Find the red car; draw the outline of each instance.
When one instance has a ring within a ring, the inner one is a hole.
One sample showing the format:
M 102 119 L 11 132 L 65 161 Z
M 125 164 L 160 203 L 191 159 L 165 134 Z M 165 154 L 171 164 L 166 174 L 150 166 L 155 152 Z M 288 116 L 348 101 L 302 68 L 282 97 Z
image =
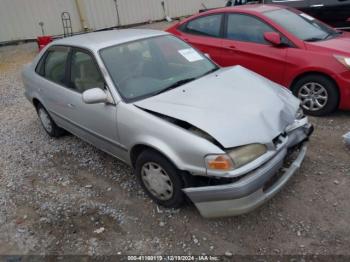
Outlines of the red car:
M 338 108 L 343 109 L 350 109 L 350 33 L 338 31 L 310 16 L 297 10 L 286 7 L 270 5 L 246 5 L 242 6 L 217 9 L 196 15 L 180 22 L 167 30 L 188 42 L 203 52 L 209 54 L 214 61 L 223 66 L 241 65 L 258 73 L 282 85 L 290 88 L 295 95 L 301 99 L 303 108 L 306 113 L 319 116 L 330 113 Z

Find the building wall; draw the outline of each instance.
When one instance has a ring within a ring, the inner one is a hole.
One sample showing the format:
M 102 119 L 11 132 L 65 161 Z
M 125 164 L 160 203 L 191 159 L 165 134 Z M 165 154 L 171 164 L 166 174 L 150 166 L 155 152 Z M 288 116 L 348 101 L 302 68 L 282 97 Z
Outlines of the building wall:
M 151 20 L 160 20 L 164 17 L 160 0 L 118 0 L 118 3 L 121 25 L 126 25 L 144 22 Z M 175 1 L 171 0 L 169 1 Z
M 73 30 L 77 32 L 81 29 L 79 17 L 74 1 L 70 0 L 0 0 L 0 42 L 12 41 L 13 40 L 36 38 L 36 36 L 41 35 L 41 28 L 38 23 L 42 21 L 44 23 L 45 33 L 54 35 L 63 33 L 63 30 L 60 15 L 62 11 L 68 11 L 71 15 L 73 27 Z
M 52 35 L 59 35 L 63 34 L 63 29 L 61 19 L 61 13 L 65 11 L 69 12 L 72 20 L 73 30 L 76 33 L 82 31 L 84 27 L 93 30 L 98 30 L 106 28 L 118 26 L 118 23 L 123 26 L 150 21 L 160 20 L 165 17 L 161 2 L 165 1 L 166 14 L 171 17 L 177 17 L 190 15 L 198 12 L 199 9 L 204 9 L 203 5 L 209 8 L 219 7 L 224 6 L 225 0 L 0 0 L 0 43 L 5 42 L 18 40 L 33 39 L 41 35 L 41 29 L 39 22 L 44 22 L 45 34 Z M 116 4 L 118 7 L 119 18 L 118 19 Z

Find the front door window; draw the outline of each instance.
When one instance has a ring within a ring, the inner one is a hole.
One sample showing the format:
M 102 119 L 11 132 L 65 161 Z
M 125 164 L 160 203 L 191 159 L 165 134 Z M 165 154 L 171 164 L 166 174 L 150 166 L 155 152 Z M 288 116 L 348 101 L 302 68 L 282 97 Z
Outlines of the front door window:
M 269 44 L 264 38 L 264 32 L 272 32 L 276 31 L 265 23 L 256 18 L 247 15 L 237 14 L 231 14 L 228 16 L 227 31 L 227 38 L 231 40 L 241 41 L 246 42 L 250 42 L 262 44 Z
M 72 55 L 71 66 L 71 85 L 73 89 L 81 93 L 89 89 L 95 88 L 99 88 L 104 89 L 105 86 L 103 78 L 94 60 L 88 53 L 80 51 L 74 51 Z

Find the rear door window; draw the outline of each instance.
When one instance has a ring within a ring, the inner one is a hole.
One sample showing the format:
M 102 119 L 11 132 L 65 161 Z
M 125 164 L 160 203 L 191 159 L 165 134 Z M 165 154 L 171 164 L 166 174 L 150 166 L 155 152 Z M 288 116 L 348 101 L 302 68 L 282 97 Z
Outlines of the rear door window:
M 188 33 L 198 35 L 213 37 L 220 37 L 221 33 L 222 19 L 223 15 L 222 14 L 219 14 L 215 15 L 210 15 L 202 17 L 189 21 L 185 27 L 185 32 Z
M 44 60 L 39 63 L 39 67 L 37 68 L 37 72 L 44 77 L 49 80 L 62 85 L 66 84 L 65 78 L 66 80 L 66 68 L 67 60 L 69 52 L 69 48 L 67 47 L 54 47 L 50 49 L 49 49 L 45 55 L 44 56 Z

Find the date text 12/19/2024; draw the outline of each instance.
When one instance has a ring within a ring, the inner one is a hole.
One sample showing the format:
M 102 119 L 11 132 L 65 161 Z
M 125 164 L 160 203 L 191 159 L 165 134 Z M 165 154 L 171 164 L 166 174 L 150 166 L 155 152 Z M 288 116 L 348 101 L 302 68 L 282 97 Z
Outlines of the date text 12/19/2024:
M 128 256 L 127 259 L 129 261 L 219 261 L 219 257 L 217 256 L 206 255 L 192 256 L 193 255 L 185 256 L 175 256 L 171 255 L 167 256 L 161 256 L 153 255 L 155 256 L 149 255 L 151 256 Z

